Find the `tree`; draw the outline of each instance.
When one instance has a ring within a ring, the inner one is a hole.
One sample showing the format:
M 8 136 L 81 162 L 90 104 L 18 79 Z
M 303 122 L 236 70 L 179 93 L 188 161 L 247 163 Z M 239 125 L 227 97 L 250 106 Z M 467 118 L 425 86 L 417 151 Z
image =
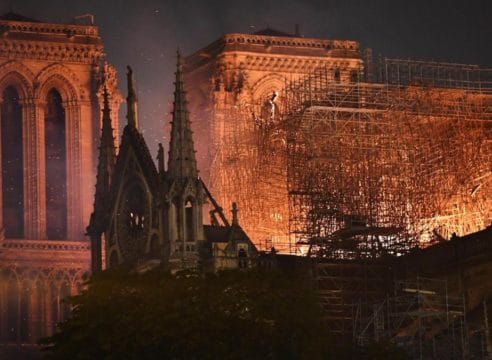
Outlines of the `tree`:
M 329 343 L 327 333 L 321 323 L 321 309 L 316 294 L 301 275 L 293 273 L 284 273 L 272 270 L 252 269 L 248 271 L 225 271 L 214 274 L 183 272 L 173 275 L 162 269 L 157 269 L 141 274 L 126 270 L 114 270 L 102 272 L 88 281 L 86 290 L 68 300 L 73 307 L 72 317 L 60 325 L 60 331 L 42 342 L 49 359 L 254 359 L 315 359 L 328 357 Z

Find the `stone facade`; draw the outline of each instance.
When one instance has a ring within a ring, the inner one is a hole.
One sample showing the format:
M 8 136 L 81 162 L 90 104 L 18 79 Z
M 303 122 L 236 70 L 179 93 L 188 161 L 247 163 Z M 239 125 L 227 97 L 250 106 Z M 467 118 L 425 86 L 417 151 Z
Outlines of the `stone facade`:
M 236 201 L 242 210 L 241 218 L 243 226 L 256 244 L 267 249 L 273 246 L 279 250 L 289 252 L 283 245 L 288 243 L 288 211 L 286 166 L 278 155 L 270 154 L 266 159 L 262 156 L 257 134 L 277 121 L 282 110 L 284 86 L 293 81 L 305 78 L 316 69 L 322 68 L 330 72 L 335 82 L 348 83 L 363 76 L 363 61 L 359 53 L 359 43 L 352 41 L 306 38 L 269 29 L 252 34 L 227 34 L 211 44 L 187 57 L 185 71 L 187 82 L 195 84 L 190 91 L 190 109 L 194 126 L 193 130 L 197 136 L 198 163 L 202 176 L 209 184 L 219 203 L 226 204 Z M 280 136 L 274 135 L 262 143 L 282 141 Z
M 2 132 L 0 194 L 0 343 L 34 343 L 39 337 L 50 334 L 56 323 L 66 316 L 68 308 L 59 301 L 67 295 L 75 294 L 83 282 L 82 276 L 90 267 L 89 243 L 85 240 L 85 227 L 89 220 L 94 190 L 96 158 L 99 138 L 103 83 L 112 95 L 111 107 L 115 115 L 121 101 L 117 88 L 114 68 L 104 62 L 103 45 L 96 26 L 86 25 L 48 24 L 10 13 L 0 17 L 0 99 Z M 116 115 L 113 118 L 115 129 L 119 121 Z

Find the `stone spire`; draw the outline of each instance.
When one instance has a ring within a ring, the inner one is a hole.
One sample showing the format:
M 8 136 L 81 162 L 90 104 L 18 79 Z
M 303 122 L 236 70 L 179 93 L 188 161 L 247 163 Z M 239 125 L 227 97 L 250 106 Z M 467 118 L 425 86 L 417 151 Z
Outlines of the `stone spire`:
M 104 86 L 103 94 L 102 127 L 101 134 L 99 159 L 96 188 L 96 201 L 97 199 L 97 186 L 99 185 L 101 189 L 100 190 L 106 193 L 109 189 L 112 174 L 115 162 L 116 154 L 115 146 L 114 142 L 113 131 L 110 114 L 109 97 L 106 86 Z
M 127 98 L 127 125 L 138 129 L 138 125 L 137 102 L 137 97 L 134 88 L 133 72 L 131 67 L 127 66 L 127 88 L 128 93 Z
M 108 95 L 106 86 L 105 85 L 103 95 L 102 126 L 99 153 L 99 159 L 97 171 L 94 208 L 87 231 L 87 235 L 89 235 L 91 240 L 91 250 L 92 274 L 101 271 L 102 267 L 101 236 L 106 228 L 106 224 L 108 212 L 109 193 L 111 180 L 115 163 L 116 153 L 110 114 Z
M 171 126 L 172 124 L 167 173 L 170 179 L 187 178 L 197 178 L 198 174 L 191 128 L 191 123 L 189 119 L 189 114 L 187 108 L 186 93 L 184 89 L 182 74 L 182 67 L 180 54 L 178 49 L 177 54 L 177 66 L 175 83 L 174 99 Z

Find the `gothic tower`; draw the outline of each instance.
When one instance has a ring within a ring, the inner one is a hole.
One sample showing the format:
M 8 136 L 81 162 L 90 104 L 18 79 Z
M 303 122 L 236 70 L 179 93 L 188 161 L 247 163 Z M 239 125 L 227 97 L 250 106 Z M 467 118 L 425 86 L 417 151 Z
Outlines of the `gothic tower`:
M 83 283 L 82 276 L 90 267 L 89 245 L 84 236 L 85 226 L 89 220 L 94 188 L 104 86 L 111 97 L 106 99 L 104 116 L 107 130 L 110 108 L 113 114 L 112 125 L 117 130 L 120 97 L 117 89 L 115 69 L 105 62 L 103 43 L 96 26 L 91 22 L 76 21 L 70 24 L 46 23 L 8 12 L 0 17 L 0 264 L 0 343 L 36 343 L 39 337 L 51 334 L 56 324 L 67 316 L 69 307 L 60 300 L 68 295 L 76 293 Z
M 354 41 L 307 38 L 297 33 L 291 34 L 267 28 L 252 34 L 233 33 L 224 35 L 211 44 L 186 57 L 185 68 L 186 81 L 194 85 L 189 94 L 191 115 L 201 120 L 192 122 L 197 135 L 198 165 L 204 180 L 220 204 L 230 204 L 235 200 L 241 209 L 241 223 L 254 242 L 262 248 L 267 249 L 273 246 L 279 251 L 290 252 L 289 221 L 289 211 L 286 164 L 276 151 L 285 147 L 284 134 L 273 131 L 286 102 L 283 89 L 289 83 L 306 79 L 317 69 L 326 69 L 335 84 L 347 84 L 363 75 L 363 62 L 359 53 L 359 44 Z
M 172 116 L 170 147 L 169 145 L 168 167 L 165 174 L 164 195 L 168 210 L 165 219 L 167 234 L 170 244 L 170 260 L 194 264 L 198 259 L 198 253 L 204 241 L 202 210 L 204 199 L 204 192 L 200 178 L 199 180 L 191 128 L 191 124 L 187 107 L 186 93 L 184 88 L 181 59 L 178 51 L 177 58 L 177 67 L 175 80 L 174 101 Z

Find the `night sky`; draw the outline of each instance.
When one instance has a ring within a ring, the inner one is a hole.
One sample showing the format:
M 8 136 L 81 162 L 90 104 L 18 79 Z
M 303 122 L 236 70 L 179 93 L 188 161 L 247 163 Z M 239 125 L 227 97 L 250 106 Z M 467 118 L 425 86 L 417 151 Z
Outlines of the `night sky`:
M 172 99 L 172 81 L 177 45 L 187 55 L 217 39 L 221 34 L 229 32 L 253 32 L 269 26 L 279 30 L 293 32 L 296 23 L 300 25 L 302 34 L 307 37 L 358 40 L 362 47 L 371 47 L 375 55 L 380 53 L 384 56 L 476 64 L 492 67 L 492 0 L 469 0 L 457 1 L 415 0 L 411 1 L 385 0 L 380 1 L 330 0 L 266 0 L 230 1 L 182 0 L 178 1 L 152 0 L 0 0 L 0 13 L 8 12 L 11 5 L 16 13 L 47 22 L 70 22 L 73 17 L 85 13 L 93 13 L 103 39 L 108 59 L 119 71 L 120 90 L 126 95 L 124 71 L 126 64 L 131 64 L 136 75 L 139 100 L 140 124 L 152 152 L 157 150 L 156 142 L 169 141 L 164 136 L 162 121 L 169 118 Z M 125 118 L 122 112 L 120 120 Z

